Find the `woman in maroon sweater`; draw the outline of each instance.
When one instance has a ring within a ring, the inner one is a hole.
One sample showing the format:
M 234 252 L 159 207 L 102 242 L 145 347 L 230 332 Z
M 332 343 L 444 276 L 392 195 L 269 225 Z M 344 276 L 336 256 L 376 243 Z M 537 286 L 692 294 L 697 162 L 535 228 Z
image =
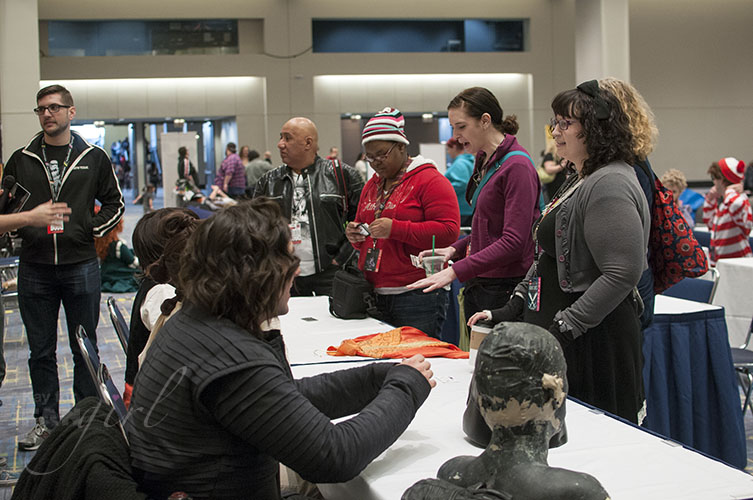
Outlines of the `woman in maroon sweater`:
M 374 286 L 377 296 L 377 307 L 385 321 L 396 326 L 412 326 L 431 336 L 438 337 L 445 317 L 448 294 L 447 290 L 440 288 L 428 294 L 408 289 L 407 285 L 426 276 L 424 269 L 413 265 L 411 256 L 417 256 L 424 248 L 431 248 L 433 239 L 437 246 L 444 247 L 456 241 L 459 233 L 459 209 L 452 185 L 437 169 L 433 162 L 420 156 L 410 157 L 407 150 L 408 142 L 403 130 L 404 120 L 398 109 L 386 108 L 367 123 L 362 140 L 368 161 L 376 173 L 363 188 L 355 221 L 349 223 L 345 234 L 359 253 L 359 267 Z
M 514 135 L 519 128 L 515 116 L 505 116 L 495 96 L 486 88 L 474 87 L 463 91 L 450 101 L 448 115 L 457 141 L 464 145 L 465 150 L 476 155 L 474 172 L 469 182 L 466 197 L 474 210 L 471 235 L 437 251 L 448 260 L 454 260 L 453 266 L 410 286 L 429 292 L 449 284 L 456 278 L 465 283 L 464 296 L 464 310 L 466 319 L 481 310 L 501 307 L 508 301 L 516 284 L 522 280 L 533 261 L 534 249 L 531 228 L 539 213 L 540 184 L 532 161 L 524 148 L 519 145 Z M 424 256 L 432 251 L 424 249 L 420 255 Z

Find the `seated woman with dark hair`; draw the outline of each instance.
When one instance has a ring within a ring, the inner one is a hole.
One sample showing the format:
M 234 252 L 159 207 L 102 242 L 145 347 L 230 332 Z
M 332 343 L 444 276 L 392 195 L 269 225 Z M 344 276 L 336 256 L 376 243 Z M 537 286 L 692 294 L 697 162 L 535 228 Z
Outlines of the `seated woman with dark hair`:
M 126 358 L 125 383 L 123 397 L 125 404 L 129 407 L 135 377 L 138 370 L 138 357 L 144 348 L 149 337 L 151 327 L 147 327 L 142 318 L 141 309 L 148 293 L 158 284 L 144 273 L 140 278 L 138 290 L 133 300 L 129 329 L 129 339 Z M 132 236 L 133 249 L 143 272 L 162 255 L 168 236 L 159 232 L 160 220 L 171 212 L 185 210 L 177 208 L 165 208 L 145 214 L 140 218 L 135 227 Z
M 142 305 L 141 314 L 145 325 L 150 331 L 147 341 L 138 357 L 139 364 L 143 362 L 145 356 L 162 325 L 181 308 L 182 294 L 178 280 L 182 253 L 185 249 L 189 238 L 201 222 L 197 214 L 186 208 L 179 208 L 167 214 L 160 220 L 157 230 L 156 239 L 162 239 L 164 245 L 160 257 L 146 269 L 146 276 L 157 284 L 147 294 Z
M 280 461 L 311 482 L 337 482 L 351 479 L 401 435 L 435 384 L 428 362 L 418 355 L 400 364 L 378 363 L 294 381 L 287 361 L 282 336 L 278 330 L 263 331 L 262 324 L 288 311 L 289 292 L 298 270 L 298 259 L 294 256 L 288 226 L 275 202 L 262 198 L 224 209 L 202 223 L 191 237 L 182 258 L 178 281 L 183 294 L 183 307 L 159 331 L 137 376 L 127 429 L 134 473 L 144 491 L 154 498 L 164 498 L 177 489 L 195 498 L 281 498 L 278 473 Z M 335 424 L 330 420 L 358 413 L 354 418 Z

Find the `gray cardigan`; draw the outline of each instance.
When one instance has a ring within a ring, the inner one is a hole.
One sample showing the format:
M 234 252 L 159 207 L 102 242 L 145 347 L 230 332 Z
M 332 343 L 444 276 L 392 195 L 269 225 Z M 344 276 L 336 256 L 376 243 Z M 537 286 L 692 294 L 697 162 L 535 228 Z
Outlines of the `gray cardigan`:
M 574 194 L 562 203 L 561 208 L 556 214 L 556 232 L 555 236 L 557 267 L 560 288 L 566 292 L 585 292 L 571 306 L 557 313 L 554 320 L 562 319 L 571 326 L 575 337 L 598 325 L 635 287 L 647 265 L 646 255 L 650 228 L 650 215 L 646 200 L 632 167 L 623 162 L 612 162 L 587 177 Z M 526 297 L 528 280 L 533 272 L 533 265 L 529 270 L 525 280 L 516 287 L 515 294 Z

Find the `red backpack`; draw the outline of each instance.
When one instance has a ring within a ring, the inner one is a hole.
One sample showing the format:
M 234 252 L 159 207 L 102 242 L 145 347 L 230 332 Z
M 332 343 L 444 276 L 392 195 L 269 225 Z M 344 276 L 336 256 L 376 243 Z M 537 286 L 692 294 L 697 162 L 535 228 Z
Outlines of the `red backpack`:
M 708 262 L 702 247 L 695 238 L 692 231 L 674 202 L 672 191 L 666 188 L 642 161 L 638 164 L 655 183 L 652 190 L 654 199 L 650 233 L 648 263 L 654 278 L 654 293 L 659 294 L 686 277 L 698 277 L 708 272 Z

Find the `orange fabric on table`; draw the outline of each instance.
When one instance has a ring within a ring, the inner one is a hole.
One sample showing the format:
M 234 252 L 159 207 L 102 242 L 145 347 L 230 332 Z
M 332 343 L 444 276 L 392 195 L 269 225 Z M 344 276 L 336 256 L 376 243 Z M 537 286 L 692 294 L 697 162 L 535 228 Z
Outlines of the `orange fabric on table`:
M 133 385 L 126 383 L 125 384 L 123 398 L 124 403 L 127 410 L 130 406 L 130 402 L 132 394 L 133 389 Z
M 421 354 L 426 357 L 469 358 L 469 353 L 461 350 L 456 346 L 429 336 L 416 328 L 403 326 L 386 332 L 367 335 L 351 339 L 344 340 L 339 347 L 329 346 L 326 354 L 333 356 L 361 356 L 381 359 L 408 358 L 416 354 Z

